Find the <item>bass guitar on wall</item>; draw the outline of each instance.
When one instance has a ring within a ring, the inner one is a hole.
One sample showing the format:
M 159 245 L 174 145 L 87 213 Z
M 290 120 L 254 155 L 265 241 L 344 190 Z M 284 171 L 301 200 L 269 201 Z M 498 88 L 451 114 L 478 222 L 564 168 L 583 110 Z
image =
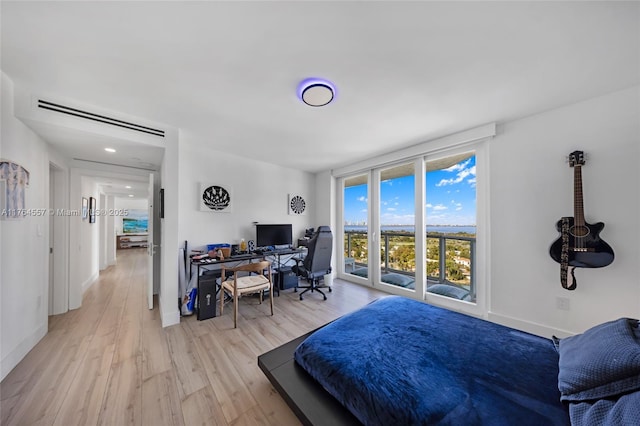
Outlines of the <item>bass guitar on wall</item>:
M 584 153 L 580 151 L 574 151 L 569 156 L 569 164 L 574 170 L 574 216 L 563 218 L 557 222 L 556 228 L 561 235 L 550 247 L 550 256 L 557 262 L 561 264 L 561 280 L 564 287 L 570 290 L 575 289 L 575 280 L 570 286 L 566 282 L 567 267 L 597 268 L 606 266 L 613 262 L 614 258 L 613 248 L 598 236 L 604 227 L 604 223 L 600 222 L 591 225 L 585 221 L 584 215 L 581 168 L 585 163 Z M 571 273 L 573 278 L 573 269 Z

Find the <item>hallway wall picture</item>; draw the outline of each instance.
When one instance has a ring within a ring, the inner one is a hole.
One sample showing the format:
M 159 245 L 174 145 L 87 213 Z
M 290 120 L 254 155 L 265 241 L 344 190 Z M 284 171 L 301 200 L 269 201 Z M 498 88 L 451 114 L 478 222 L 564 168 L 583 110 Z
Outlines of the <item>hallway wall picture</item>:
M 9 219 L 21 219 L 26 216 L 22 213 L 26 208 L 25 193 L 29 183 L 30 174 L 25 168 L 15 162 L 4 160 L 0 160 L 0 194 L 0 220 Z
M 86 220 L 88 218 L 88 214 L 89 210 L 88 200 L 86 197 L 82 197 L 81 208 L 82 220 Z
M 90 197 L 89 202 L 89 223 L 95 223 L 96 217 L 96 200 L 94 197 Z

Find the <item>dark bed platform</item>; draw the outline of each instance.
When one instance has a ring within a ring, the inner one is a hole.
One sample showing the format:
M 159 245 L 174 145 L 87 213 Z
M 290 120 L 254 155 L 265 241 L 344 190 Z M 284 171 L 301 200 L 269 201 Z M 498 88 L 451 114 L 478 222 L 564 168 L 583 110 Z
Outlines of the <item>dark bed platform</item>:
M 304 425 L 400 424 L 547 425 L 568 425 L 571 418 L 574 425 L 601 424 L 607 425 L 640 424 L 640 327 L 637 320 L 623 318 L 596 326 L 582 334 L 555 341 L 397 296 L 387 296 L 258 357 L 258 365 Z
M 258 357 L 258 365 L 278 392 L 304 425 L 327 426 L 357 425 L 362 424 L 334 398 L 324 390 L 320 384 L 314 379 L 295 362 L 293 356 L 295 350 L 314 330 L 293 340 Z

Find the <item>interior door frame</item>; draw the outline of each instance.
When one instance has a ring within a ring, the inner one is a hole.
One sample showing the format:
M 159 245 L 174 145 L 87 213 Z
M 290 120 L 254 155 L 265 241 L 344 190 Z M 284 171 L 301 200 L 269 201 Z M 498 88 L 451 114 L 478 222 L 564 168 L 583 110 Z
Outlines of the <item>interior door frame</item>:
M 148 207 L 147 252 L 148 256 L 147 275 L 147 297 L 148 309 L 153 310 L 154 276 L 154 257 L 155 253 L 154 236 L 154 174 L 150 172 L 149 176 L 148 199 Z

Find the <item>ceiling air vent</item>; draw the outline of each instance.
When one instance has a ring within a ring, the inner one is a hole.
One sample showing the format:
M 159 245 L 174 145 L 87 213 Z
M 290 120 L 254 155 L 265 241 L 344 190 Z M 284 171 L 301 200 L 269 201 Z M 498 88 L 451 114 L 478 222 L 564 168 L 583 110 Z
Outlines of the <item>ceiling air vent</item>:
M 148 127 L 133 123 L 89 112 L 38 99 L 38 107 L 44 109 L 69 115 L 85 119 L 103 123 L 153 135 L 161 137 L 165 137 L 165 131 Z

